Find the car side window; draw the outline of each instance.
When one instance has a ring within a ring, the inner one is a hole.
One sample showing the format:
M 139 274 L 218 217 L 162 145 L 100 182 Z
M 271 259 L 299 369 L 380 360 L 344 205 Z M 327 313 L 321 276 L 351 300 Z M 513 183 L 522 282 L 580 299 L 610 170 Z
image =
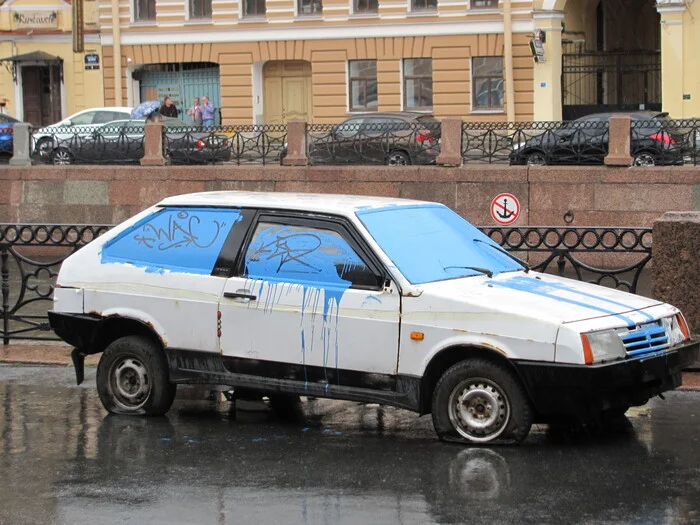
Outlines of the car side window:
M 356 136 L 363 128 L 362 124 L 366 120 L 361 118 L 356 118 L 344 122 L 340 124 L 335 133 L 338 136 L 342 138 L 348 138 Z
M 111 111 L 98 111 L 95 116 L 92 123 L 95 124 L 102 124 L 107 123 L 120 118 L 120 115 L 115 113 Z
M 338 231 L 303 225 L 266 222 L 261 222 L 257 226 L 245 254 L 243 270 L 244 276 L 253 279 L 261 279 L 313 285 L 331 285 L 336 284 L 366 288 L 377 288 L 381 283 L 381 278 L 374 273 L 350 244 Z
M 72 124 L 78 126 L 83 125 L 87 125 L 92 124 L 95 117 L 98 112 L 94 111 L 91 111 L 78 115 L 71 119 Z
M 208 275 L 212 273 L 218 257 L 231 229 L 241 218 L 241 210 L 236 208 L 192 208 L 171 207 L 161 209 L 141 220 L 105 244 L 102 249 L 101 260 L 103 264 L 116 263 L 129 264 L 143 268 L 148 272 L 162 273 L 166 271 Z

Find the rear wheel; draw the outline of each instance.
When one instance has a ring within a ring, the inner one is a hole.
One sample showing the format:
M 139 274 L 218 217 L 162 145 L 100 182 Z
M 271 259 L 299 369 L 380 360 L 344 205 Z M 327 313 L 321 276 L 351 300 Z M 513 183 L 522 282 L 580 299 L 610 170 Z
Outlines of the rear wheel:
M 39 140 L 36 145 L 36 152 L 42 157 L 48 158 L 51 152 L 54 148 L 54 143 L 52 137 L 44 137 Z
M 636 153 L 633 159 L 633 166 L 642 166 L 644 167 L 649 166 L 655 166 L 657 163 L 655 155 L 649 152 Z
M 432 404 L 432 416 L 435 429 L 439 437 L 444 440 L 475 444 L 500 443 L 518 444 L 523 441 L 528 434 L 533 421 L 533 413 L 526 392 L 515 375 L 502 366 L 484 359 L 470 359 L 455 364 L 445 372 L 438 382 L 433 393 Z
M 398 166 L 410 165 L 411 163 L 409 155 L 405 152 L 401 151 L 392 151 L 387 158 L 387 165 Z
M 169 382 L 169 374 L 167 362 L 163 353 L 152 341 L 140 336 L 125 336 L 111 343 L 104 352 L 99 362 L 97 372 L 97 388 L 100 399 L 105 409 L 112 413 L 132 415 L 163 415 L 171 408 L 176 392 L 176 385 Z

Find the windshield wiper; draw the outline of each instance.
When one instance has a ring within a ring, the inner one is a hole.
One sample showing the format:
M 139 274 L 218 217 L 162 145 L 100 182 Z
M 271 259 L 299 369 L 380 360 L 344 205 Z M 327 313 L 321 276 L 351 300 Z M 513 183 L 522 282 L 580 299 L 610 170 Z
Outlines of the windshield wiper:
M 530 271 L 530 268 L 528 264 L 522 261 L 501 247 L 496 245 L 494 245 L 480 239 L 473 239 L 473 242 L 477 242 L 485 245 L 502 253 L 523 267 L 526 273 Z
M 443 267 L 444 270 L 453 269 L 465 269 L 472 270 L 485 274 L 490 278 L 493 277 L 493 272 L 490 270 L 482 267 L 464 266 L 446 266 L 448 267 Z

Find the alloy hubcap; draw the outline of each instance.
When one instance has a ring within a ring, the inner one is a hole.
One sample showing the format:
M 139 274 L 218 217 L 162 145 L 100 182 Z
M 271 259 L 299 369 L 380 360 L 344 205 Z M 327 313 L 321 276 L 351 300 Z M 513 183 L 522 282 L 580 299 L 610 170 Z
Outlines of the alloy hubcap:
M 449 417 L 454 427 L 460 435 L 472 441 L 479 442 L 489 441 L 497 437 L 505 430 L 510 418 L 510 407 L 507 397 L 498 385 L 486 379 L 478 378 L 473 378 L 462 382 L 451 393 L 449 401 Z
M 70 164 L 70 156 L 67 152 L 59 151 L 61 152 L 56 152 L 54 155 L 54 164 L 59 165 L 66 165 Z

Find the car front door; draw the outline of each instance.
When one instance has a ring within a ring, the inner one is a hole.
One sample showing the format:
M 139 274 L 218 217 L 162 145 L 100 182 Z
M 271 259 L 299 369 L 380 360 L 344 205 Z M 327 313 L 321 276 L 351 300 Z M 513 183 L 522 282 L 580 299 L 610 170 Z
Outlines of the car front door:
M 299 216 L 261 215 L 239 262 L 238 276 L 230 278 L 226 283 L 220 305 L 221 319 L 220 349 L 228 368 L 239 373 L 332 385 L 393 389 L 398 357 L 399 316 L 400 294 L 355 232 L 345 222 L 328 218 L 311 218 Z

